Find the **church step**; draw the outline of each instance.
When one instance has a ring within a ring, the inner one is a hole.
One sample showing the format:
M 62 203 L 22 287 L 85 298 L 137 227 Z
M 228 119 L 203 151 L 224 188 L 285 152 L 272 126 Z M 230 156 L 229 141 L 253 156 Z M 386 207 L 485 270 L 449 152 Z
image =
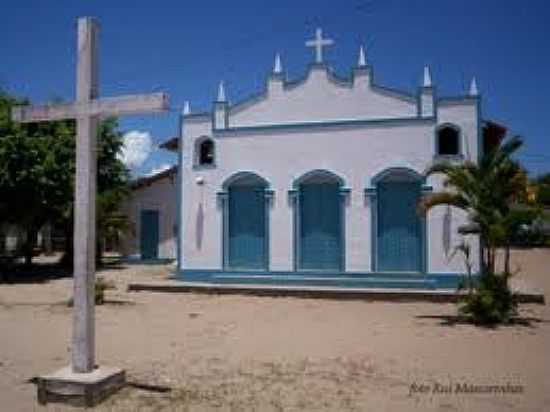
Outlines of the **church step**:
M 211 281 L 217 283 L 261 284 L 275 284 L 300 285 L 351 287 L 380 288 L 435 289 L 438 282 L 432 279 L 428 279 L 416 274 L 416 278 L 391 276 L 330 276 L 304 275 L 240 274 L 216 274 L 211 277 Z
M 456 273 L 430 273 L 426 274 L 410 272 L 352 272 L 320 271 L 302 271 L 298 272 L 286 271 L 259 271 L 233 270 L 229 271 L 217 270 L 205 270 L 197 269 L 179 271 L 176 277 L 180 280 L 187 282 L 199 282 L 227 284 L 231 283 L 238 284 L 258 284 L 271 285 L 344 287 L 373 288 L 437 289 L 456 290 L 458 285 L 466 280 L 464 275 Z

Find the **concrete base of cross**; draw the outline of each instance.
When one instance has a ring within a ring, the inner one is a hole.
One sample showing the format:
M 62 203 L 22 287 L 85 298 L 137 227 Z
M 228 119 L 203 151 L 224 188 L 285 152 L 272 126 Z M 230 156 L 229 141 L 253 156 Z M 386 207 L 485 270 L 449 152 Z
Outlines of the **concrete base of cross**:
M 70 404 L 76 406 L 92 407 L 98 404 L 123 387 L 126 381 L 125 371 L 119 368 L 105 367 L 98 367 L 91 372 L 87 373 L 75 373 L 70 366 L 61 369 L 51 374 L 38 377 L 37 381 L 38 397 L 38 402 L 43 405 L 52 402 L 58 402 Z

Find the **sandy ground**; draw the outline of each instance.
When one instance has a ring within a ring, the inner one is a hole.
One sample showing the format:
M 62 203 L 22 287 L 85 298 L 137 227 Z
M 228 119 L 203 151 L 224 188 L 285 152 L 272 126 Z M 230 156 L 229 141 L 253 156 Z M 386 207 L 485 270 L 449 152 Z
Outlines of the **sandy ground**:
M 453 304 L 417 303 L 396 303 L 231 296 L 211 296 L 188 294 L 126 293 L 128 281 L 160 279 L 167 276 L 170 266 L 127 266 L 99 274 L 116 282 L 116 290 L 107 292 L 110 303 L 97 308 L 97 351 L 99 363 L 125 367 L 130 382 L 169 387 L 171 392 L 162 393 L 128 387 L 95 409 L 102 411 L 304 411 L 426 411 L 431 410 L 454 411 L 537 411 L 550 410 L 550 308 L 539 305 L 523 305 L 521 312 L 523 322 L 518 325 L 489 329 L 451 322 L 457 310 Z M 69 363 L 71 311 L 64 303 L 71 294 L 71 278 L 63 278 L 40 283 L 0 284 L 0 411 L 65 411 L 73 408 L 57 405 L 37 406 L 35 386 L 27 381 L 36 375 L 53 371 Z M 516 281 L 550 292 L 550 249 L 514 252 L 514 263 L 523 269 Z M 457 393 L 456 384 L 493 385 L 514 385 L 518 393 Z M 452 393 L 439 393 L 450 383 Z

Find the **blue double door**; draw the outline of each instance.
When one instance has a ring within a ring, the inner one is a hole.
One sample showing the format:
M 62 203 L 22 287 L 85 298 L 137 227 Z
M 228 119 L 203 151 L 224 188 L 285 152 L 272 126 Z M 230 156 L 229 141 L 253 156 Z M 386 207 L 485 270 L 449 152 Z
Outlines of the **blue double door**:
M 421 189 L 420 182 L 414 181 L 394 181 L 390 180 L 377 183 L 377 237 L 376 241 L 377 247 L 377 265 L 376 270 L 384 272 L 422 272 L 423 262 L 423 223 L 418 211 L 418 203 L 420 199 Z
M 267 257 L 268 251 L 265 188 L 261 186 L 249 185 L 245 186 L 236 186 L 229 189 L 228 210 L 228 224 L 227 231 L 228 243 L 226 251 L 226 266 L 230 269 L 237 270 L 241 269 L 248 270 L 267 270 Z
M 337 183 L 300 184 L 299 195 L 298 242 L 298 270 L 342 271 L 343 261 L 343 238 L 340 187 Z
M 421 181 L 398 178 L 384 180 L 377 183 L 377 198 L 375 231 L 373 240 L 376 245 L 374 270 L 384 272 L 423 272 L 423 263 L 424 237 L 423 220 L 417 212 L 417 207 L 421 192 Z M 344 220 L 341 184 L 335 180 L 325 181 L 309 181 L 299 185 L 295 227 L 296 232 L 295 245 L 296 269 L 302 271 L 316 271 L 341 272 L 344 268 Z M 264 181 L 247 179 L 228 187 L 228 200 L 226 212 L 224 267 L 231 270 L 268 270 L 269 251 L 268 210 L 266 199 L 266 186 Z

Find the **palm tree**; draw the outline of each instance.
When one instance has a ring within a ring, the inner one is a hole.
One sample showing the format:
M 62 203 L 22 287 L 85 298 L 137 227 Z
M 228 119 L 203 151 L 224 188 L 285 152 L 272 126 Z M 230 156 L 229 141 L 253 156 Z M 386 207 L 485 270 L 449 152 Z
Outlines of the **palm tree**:
M 482 251 L 481 273 L 485 275 L 493 275 L 495 271 L 495 262 L 496 250 L 499 245 L 505 245 L 505 276 L 509 276 L 510 269 L 509 262 L 510 257 L 508 241 L 512 224 L 511 206 L 521 195 L 525 188 L 526 180 L 521 168 L 511 157 L 523 144 L 521 138 L 514 136 L 484 155 L 478 164 L 469 161 L 459 164 L 447 162 L 436 163 L 427 171 L 427 175 L 444 174 L 443 186 L 447 190 L 426 196 L 422 201 L 421 208 L 425 211 L 438 205 L 450 205 L 465 211 L 470 221 L 469 230 L 479 233 Z

